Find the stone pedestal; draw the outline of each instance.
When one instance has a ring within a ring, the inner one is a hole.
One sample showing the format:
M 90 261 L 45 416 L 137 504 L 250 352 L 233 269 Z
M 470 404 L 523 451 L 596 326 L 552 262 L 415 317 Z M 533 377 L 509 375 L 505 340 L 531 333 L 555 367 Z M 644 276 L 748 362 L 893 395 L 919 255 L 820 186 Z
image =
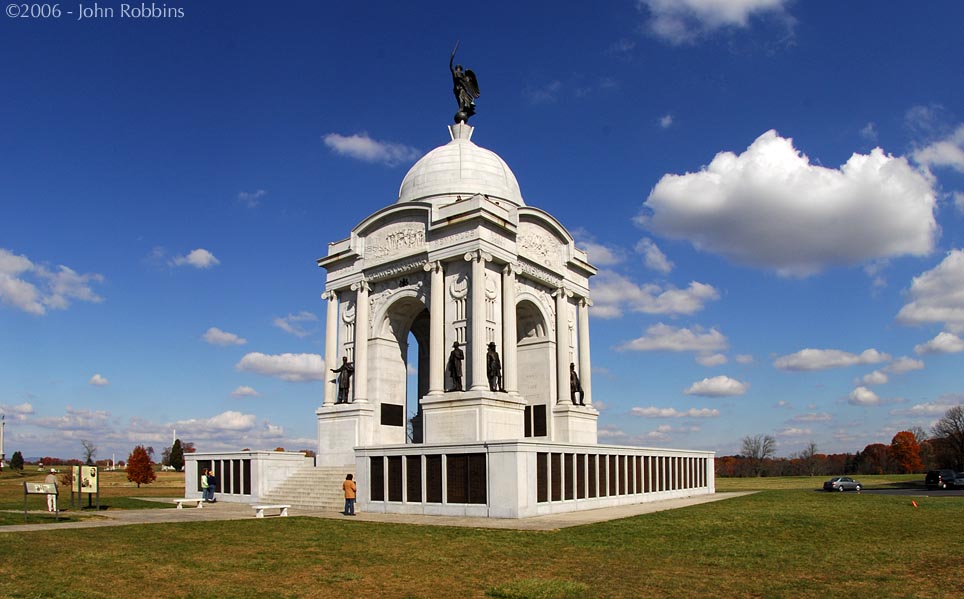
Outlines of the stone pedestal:
M 370 404 L 351 403 L 322 406 L 316 410 L 319 442 L 316 461 L 318 466 L 349 466 L 355 463 L 354 447 L 372 445 L 372 435 L 374 428 L 375 407 Z
M 583 444 L 597 444 L 597 429 L 598 411 L 590 406 L 576 406 L 568 403 L 554 405 L 552 409 L 553 427 L 553 440 L 557 442 Z
M 468 442 L 515 439 L 523 436 L 525 401 L 512 394 L 487 391 L 474 391 L 452 392 L 437 396 L 428 396 L 421 398 L 425 443 Z

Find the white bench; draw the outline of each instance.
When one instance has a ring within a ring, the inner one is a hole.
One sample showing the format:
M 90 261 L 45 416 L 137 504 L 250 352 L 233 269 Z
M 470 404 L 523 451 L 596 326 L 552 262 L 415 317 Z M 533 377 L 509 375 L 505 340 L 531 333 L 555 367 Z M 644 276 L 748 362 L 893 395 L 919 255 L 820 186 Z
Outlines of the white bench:
M 183 504 L 186 503 L 190 504 L 194 503 L 198 509 L 202 508 L 204 500 L 201 498 L 185 498 L 181 499 L 175 499 L 173 500 L 176 505 L 176 509 L 183 509 Z
M 292 506 L 279 504 L 280 505 L 254 505 L 250 506 L 255 510 L 255 518 L 265 518 L 265 510 L 279 510 L 279 516 L 284 517 L 288 517 L 288 509 Z

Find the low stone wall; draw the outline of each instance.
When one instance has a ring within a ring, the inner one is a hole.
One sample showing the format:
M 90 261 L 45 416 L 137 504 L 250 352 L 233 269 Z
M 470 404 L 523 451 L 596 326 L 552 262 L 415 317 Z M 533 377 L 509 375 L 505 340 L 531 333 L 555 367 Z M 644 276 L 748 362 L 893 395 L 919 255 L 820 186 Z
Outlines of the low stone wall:
M 185 498 L 201 498 L 200 480 L 201 470 L 205 468 L 212 468 L 218 480 L 217 491 L 217 499 L 242 503 L 257 503 L 263 495 L 280 484 L 296 470 L 306 465 L 312 465 L 315 461 L 299 452 L 247 451 L 243 452 L 208 453 L 195 453 L 185 454 Z
M 715 493 L 713 452 L 600 445 L 587 445 L 514 440 L 470 443 L 371 447 L 355 449 L 359 508 L 364 511 L 506 518 L 519 518 Z

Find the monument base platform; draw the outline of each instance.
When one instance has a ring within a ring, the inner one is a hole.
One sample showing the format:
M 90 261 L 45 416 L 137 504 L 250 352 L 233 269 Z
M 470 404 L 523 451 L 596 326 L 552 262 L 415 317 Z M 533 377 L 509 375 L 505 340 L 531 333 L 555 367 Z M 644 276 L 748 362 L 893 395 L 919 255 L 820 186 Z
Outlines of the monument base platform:
M 710 494 L 715 492 L 713 452 L 514 440 L 471 443 L 427 444 L 357 448 L 356 453 L 359 510 L 371 512 L 503 518 L 519 518 Z
M 597 422 L 599 412 L 591 406 L 578 406 L 570 404 L 557 404 L 552 407 L 554 438 L 558 442 L 583 444 L 597 444 Z
M 461 391 L 435 395 L 424 396 L 421 400 L 425 443 L 473 442 L 491 440 L 515 439 L 519 437 L 524 425 L 525 400 L 513 394 L 486 391 Z
M 373 405 L 368 403 L 350 403 L 322 406 L 316 410 L 318 425 L 318 447 L 316 460 L 317 466 L 348 466 L 355 462 L 354 447 L 373 444 L 372 434 L 375 410 Z

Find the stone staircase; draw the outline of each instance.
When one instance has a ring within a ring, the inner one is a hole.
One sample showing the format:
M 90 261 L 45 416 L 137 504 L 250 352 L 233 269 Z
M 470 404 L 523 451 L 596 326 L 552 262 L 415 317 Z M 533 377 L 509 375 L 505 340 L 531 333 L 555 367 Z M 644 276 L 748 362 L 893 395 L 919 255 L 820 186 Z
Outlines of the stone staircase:
M 260 498 L 261 504 L 288 504 L 295 508 L 316 511 L 342 511 L 344 507 L 344 497 L 342 484 L 349 469 L 345 467 L 323 467 L 305 466 L 292 473 L 287 479 Z

